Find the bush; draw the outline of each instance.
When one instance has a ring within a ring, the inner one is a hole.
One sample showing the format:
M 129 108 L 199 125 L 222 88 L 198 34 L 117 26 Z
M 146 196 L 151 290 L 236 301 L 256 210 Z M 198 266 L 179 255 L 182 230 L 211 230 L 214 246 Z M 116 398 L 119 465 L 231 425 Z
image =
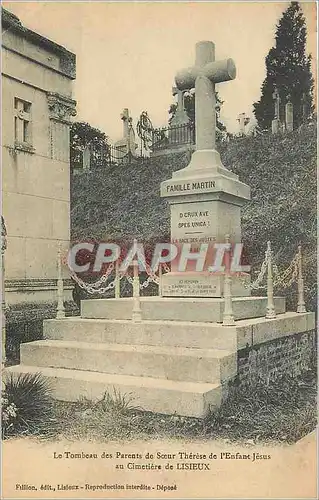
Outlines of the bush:
M 10 436 L 23 434 L 28 435 L 32 434 L 40 435 L 46 433 L 50 430 L 50 421 L 52 424 L 52 401 L 50 388 L 46 380 L 39 374 L 27 374 L 12 374 L 6 375 L 3 381 L 2 398 L 2 438 L 6 438 Z

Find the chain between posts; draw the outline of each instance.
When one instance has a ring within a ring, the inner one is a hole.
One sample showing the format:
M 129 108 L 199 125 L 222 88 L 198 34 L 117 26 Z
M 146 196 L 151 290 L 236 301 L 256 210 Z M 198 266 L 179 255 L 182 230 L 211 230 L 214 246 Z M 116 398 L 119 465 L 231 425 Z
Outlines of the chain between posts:
M 74 271 L 70 270 L 70 274 L 76 283 L 89 294 L 103 294 L 112 289 L 115 289 L 115 297 L 120 299 L 120 281 L 124 278 L 133 286 L 134 281 L 132 277 L 127 273 L 121 274 L 119 270 L 119 263 L 117 260 L 114 266 L 113 262 L 109 267 L 106 273 L 97 281 L 91 284 L 85 282 L 80 278 L 77 275 Z M 161 295 L 161 278 L 163 270 L 161 264 L 159 267 L 158 275 L 153 271 L 149 265 L 146 265 L 146 270 L 148 277 L 144 282 L 139 284 L 140 289 L 146 289 L 150 283 L 153 282 L 159 287 L 159 295 Z M 115 279 L 106 286 L 102 288 L 97 288 L 100 284 L 104 283 L 111 274 L 115 268 Z M 164 265 L 165 272 L 169 272 L 169 267 Z
M 271 257 L 271 261 L 273 276 L 273 287 L 277 287 L 288 288 L 292 283 L 297 282 L 298 278 L 299 259 L 298 252 L 291 262 L 286 270 L 279 274 L 278 266 L 273 262 L 273 257 Z M 268 268 L 268 259 L 270 258 L 270 254 L 266 252 L 264 261 L 262 262 L 260 271 L 257 277 L 253 283 L 243 285 L 247 288 L 256 289 L 267 289 L 267 284 L 262 284 L 267 272 Z

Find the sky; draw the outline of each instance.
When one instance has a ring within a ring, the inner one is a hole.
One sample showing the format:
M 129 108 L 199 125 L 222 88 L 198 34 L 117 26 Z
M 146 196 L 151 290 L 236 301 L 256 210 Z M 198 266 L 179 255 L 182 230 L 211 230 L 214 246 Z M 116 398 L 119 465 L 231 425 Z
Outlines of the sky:
M 169 108 L 174 99 L 171 92 L 176 72 L 181 68 L 194 65 L 196 41 L 210 40 L 215 43 L 216 59 L 233 58 L 237 69 L 236 80 L 216 85 L 223 103 L 221 117 L 229 132 L 238 132 L 237 116 L 244 111 L 253 121 L 252 104 L 260 98 L 260 88 L 265 76 L 265 57 L 274 43 L 276 24 L 290 2 L 285 1 L 277 2 L 179 2 L 70 2 L 2 2 L 3 6 L 18 16 L 25 26 L 55 41 L 75 53 L 77 58 L 77 77 L 74 83 L 74 97 L 77 101 L 77 121 L 86 121 L 105 132 L 113 142 L 122 137 L 122 123 L 120 115 L 124 107 L 129 109 L 135 125 L 141 111 L 147 111 L 155 128 L 167 125 Z M 301 2 L 306 19 L 308 34 L 308 50 L 316 60 L 316 13 L 315 2 Z

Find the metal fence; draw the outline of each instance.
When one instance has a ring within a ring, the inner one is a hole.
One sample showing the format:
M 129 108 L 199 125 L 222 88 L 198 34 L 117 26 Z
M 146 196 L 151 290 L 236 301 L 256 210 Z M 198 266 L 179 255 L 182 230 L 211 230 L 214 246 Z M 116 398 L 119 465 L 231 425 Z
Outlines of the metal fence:
M 152 135 L 152 142 L 151 149 L 153 152 L 166 149 L 174 148 L 185 145 L 191 145 L 195 144 L 195 129 L 193 123 L 177 125 L 154 129 L 153 128 Z
M 130 143 L 118 146 L 108 143 L 102 144 L 92 144 L 84 150 L 78 149 L 73 151 L 71 157 L 71 165 L 74 173 L 112 166 L 127 164 L 149 160 L 150 156 L 164 150 L 173 149 L 177 149 L 182 146 L 186 147 L 190 147 L 195 144 L 195 128 L 192 123 L 158 128 L 151 127 L 146 133 L 139 138 L 139 144 L 135 144 L 136 149 L 131 150 L 132 146 Z

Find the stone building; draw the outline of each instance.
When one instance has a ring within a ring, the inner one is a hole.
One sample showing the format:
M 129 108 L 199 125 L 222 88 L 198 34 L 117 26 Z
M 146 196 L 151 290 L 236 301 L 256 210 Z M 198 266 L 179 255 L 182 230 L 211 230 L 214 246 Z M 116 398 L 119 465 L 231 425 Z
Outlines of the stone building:
M 75 78 L 76 60 L 75 55 L 56 43 L 25 27 L 16 16 L 2 8 L 2 95 L 3 99 L 2 114 L 2 209 L 7 235 L 7 246 L 4 257 L 5 299 L 7 310 L 7 340 L 19 331 L 20 337 L 32 330 L 32 334 L 41 327 L 42 319 L 53 315 L 56 301 L 57 251 L 60 244 L 67 249 L 70 237 L 70 175 L 69 152 L 69 130 L 71 117 L 75 115 L 76 102 L 72 98 L 72 83 Z M 65 302 L 72 299 L 72 286 L 65 273 Z

